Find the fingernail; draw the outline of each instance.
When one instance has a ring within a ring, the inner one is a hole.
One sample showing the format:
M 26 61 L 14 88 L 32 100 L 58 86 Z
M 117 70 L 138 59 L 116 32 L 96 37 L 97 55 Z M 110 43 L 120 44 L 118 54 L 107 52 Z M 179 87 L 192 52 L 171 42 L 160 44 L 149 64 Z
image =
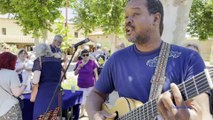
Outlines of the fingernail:
M 175 84 L 173 83 L 171 83 L 170 86 L 171 87 L 175 86 Z

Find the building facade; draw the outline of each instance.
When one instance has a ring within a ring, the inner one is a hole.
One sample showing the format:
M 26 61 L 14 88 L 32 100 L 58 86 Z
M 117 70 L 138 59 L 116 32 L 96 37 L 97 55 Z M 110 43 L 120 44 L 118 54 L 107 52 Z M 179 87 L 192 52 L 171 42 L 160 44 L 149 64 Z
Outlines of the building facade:
M 7 43 L 5 44 L 12 45 L 16 45 L 18 49 L 19 48 L 23 48 L 28 50 L 32 50 L 32 48 L 35 44 L 35 38 L 32 37 L 32 35 L 25 35 L 23 34 L 21 26 L 20 27 L 17 23 L 16 25 L 16 20 L 8 18 L 2 17 L 2 19 L 0 15 L 0 42 Z M 70 30 L 71 31 L 67 34 L 71 34 L 73 37 L 73 42 L 77 42 L 77 41 L 85 38 L 84 34 L 83 36 L 83 31 L 79 31 L 75 30 L 74 25 L 70 23 L 69 22 L 68 26 Z M 48 32 L 47 34 L 47 38 L 46 42 L 49 43 L 51 43 L 53 38 L 55 35 L 54 33 Z M 53 25 L 53 29 L 57 28 L 56 27 L 56 25 Z M 40 41 L 38 42 L 42 42 L 44 41 Z

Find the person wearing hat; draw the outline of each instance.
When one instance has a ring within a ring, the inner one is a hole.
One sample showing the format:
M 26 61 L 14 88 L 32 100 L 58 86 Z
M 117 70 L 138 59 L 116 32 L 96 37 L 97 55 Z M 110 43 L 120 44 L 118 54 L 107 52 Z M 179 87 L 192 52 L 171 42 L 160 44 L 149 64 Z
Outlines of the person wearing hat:
M 90 59 L 89 55 L 89 51 L 85 49 L 83 51 L 82 49 L 81 55 L 82 59 L 78 61 L 74 69 L 74 74 L 77 75 L 78 75 L 77 81 L 77 85 L 78 85 L 80 91 L 83 91 L 83 94 L 82 103 L 80 117 L 83 117 L 84 115 L 85 107 L 84 107 L 86 99 L 90 92 L 92 90 L 95 83 L 98 78 L 98 74 L 97 67 L 98 67 L 94 60 Z

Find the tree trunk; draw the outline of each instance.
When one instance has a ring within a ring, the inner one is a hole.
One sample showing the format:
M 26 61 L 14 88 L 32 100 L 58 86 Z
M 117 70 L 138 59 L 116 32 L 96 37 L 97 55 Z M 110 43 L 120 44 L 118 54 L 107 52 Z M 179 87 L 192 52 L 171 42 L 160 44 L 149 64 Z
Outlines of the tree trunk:
M 161 0 L 164 7 L 164 31 L 162 37 L 163 40 L 168 42 L 170 43 L 179 44 L 180 46 L 185 39 L 186 27 L 188 23 L 189 18 L 189 14 L 192 3 L 192 0 Z
M 46 29 L 44 30 L 42 31 L 44 31 L 42 36 L 43 40 L 43 43 L 47 43 L 48 39 L 47 41 L 48 37 L 48 30 Z
M 116 51 L 117 42 L 118 40 L 116 34 L 113 34 L 113 40 L 111 50 L 112 53 Z

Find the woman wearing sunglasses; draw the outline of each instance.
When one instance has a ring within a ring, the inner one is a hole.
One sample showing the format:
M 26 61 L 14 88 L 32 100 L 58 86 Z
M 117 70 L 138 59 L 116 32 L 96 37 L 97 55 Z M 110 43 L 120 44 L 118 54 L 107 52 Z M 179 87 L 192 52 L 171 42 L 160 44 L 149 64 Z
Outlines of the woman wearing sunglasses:
M 79 90 L 83 91 L 83 94 L 82 103 L 80 117 L 83 117 L 85 112 L 85 107 L 84 107 L 86 99 L 92 89 L 94 85 L 96 80 L 98 79 L 98 75 L 97 68 L 98 67 L 94 60 L 91 60 L 89 55 L 89 51 L 85 49 L 81 51 L 81 54 L 82 60 L 79 60 L 76 65 L 74 69 L 74 74 L 77 75 L 78 75 L 77 82 L 77 84 L 79 88 Z

